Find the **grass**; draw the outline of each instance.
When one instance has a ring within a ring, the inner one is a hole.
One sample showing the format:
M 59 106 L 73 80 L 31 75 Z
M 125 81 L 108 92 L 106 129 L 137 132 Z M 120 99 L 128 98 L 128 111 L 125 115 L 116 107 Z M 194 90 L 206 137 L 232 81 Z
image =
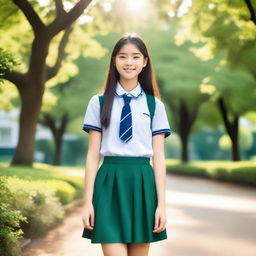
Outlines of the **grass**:
M 39 163 L 34 163 L 32 167 L 23 166 L 11 166 L 7 163 L 0 163 L 0 176 L 12 177 L 14 176 L 21 179 L 33 181 L 40 180 L 49 180 L 56 179 L 65 181 L 75 187 L 80 189 L 83 187 L 84 181 L 83 182 L 84 170 L 79 167 L 69 167 L 55 166 Z

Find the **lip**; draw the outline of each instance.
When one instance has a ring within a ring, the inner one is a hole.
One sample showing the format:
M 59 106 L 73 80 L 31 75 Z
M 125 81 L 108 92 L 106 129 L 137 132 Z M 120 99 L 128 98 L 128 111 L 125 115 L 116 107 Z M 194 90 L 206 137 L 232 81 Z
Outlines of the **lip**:
M 134 71 L 135 69 L 136 68 L 131 69 L 127 68 L 124 68 L 124 71 L 128 73 L 130 73 Z

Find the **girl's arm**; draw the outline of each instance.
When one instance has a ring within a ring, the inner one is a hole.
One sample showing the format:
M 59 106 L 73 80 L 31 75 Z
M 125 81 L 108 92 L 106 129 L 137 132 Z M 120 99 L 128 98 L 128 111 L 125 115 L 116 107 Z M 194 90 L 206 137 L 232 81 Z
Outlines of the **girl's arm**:
M 84 201 L 84 205 L 87 205 L 92 203 L 94 185 L 95 179 L 97 172 L 100 160 L 100 152 L 101 136 L 102 136 L 101 132 L 96 131 L 94 130 L 90 130 L 89 133 L 88 144 L 88 148 L 85 167 L 85 182 Z
M 158 203 L 158 207 L 165 207 L 165 199 L 166 179 L 166 170 L 165 161 L 164 144 L 165 134 L 157 134 L 152 137 L 153 155 L 152 159 L 153 161 L 153 166 L 155 177 L 157 193 Z

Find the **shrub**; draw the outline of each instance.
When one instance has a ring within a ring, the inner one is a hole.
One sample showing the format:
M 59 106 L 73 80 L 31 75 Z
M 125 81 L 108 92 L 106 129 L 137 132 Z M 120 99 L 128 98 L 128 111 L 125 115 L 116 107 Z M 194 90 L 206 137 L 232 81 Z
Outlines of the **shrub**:
M 22 222 L 21 225 L 22 229 L 26 237 L 36 237 L 45 235 L 49 228 L 58 224 L 64 215 L 64 211 L 58 199 L 55 195 L 56 191 L 44 182 L 40 181 L 31 181 L 21 180 L 14 177 L 10 177 L 7 181 L 8 186 L 14 197 L 12 201 L 10 202 L 15 209 L 19 209 L 23 216 L 27 217 L 28 223 Z
M 216 169 L 215 167 L 211 173 L 212 177 L 213 178 L 218 180 L 227 181 L 229 180 L 230 173 L 226 168 L 222 167 L 217 167 Z
M 195 176 L 215 179 L 221 181 L 237 183 L 247 185 L 256 186 L 256 166 L 255 162 L 251 161 L 231 162 L 233 161 L 195 161 L 188 163 L 182 163 L 176 160 L 168 159 L 167 158 L 166 163 L 168 172 L 174 174 L 182 175 Z
M 17 239 L 22 238 L 23 232 L 20 228 L 20 221 L 27 222 L 26 218 L 21 215 L 20 211 L 14 210 L 11 206 L 11 202 L 13 201 L 13 197 L 6 184 L 6 178 L 0 177 L 0 220 L 0 256 L 16 256 L 20 255 L 19 241 Z
M 176 165 L 167 165 L 167 168 L 168 172 L 178 174 L 184 175 L 188 175 L 200 177 L 208 177 L 209 175 L 206 170 L 206 168 L 197 166 L 193 166 L 188 164 L 178 164 Z
M 248 185 L 251 185 L 256 186 L 256 167 L 242 167 L 238 168 L 232 169 L 232 171 L 230 174 L 230 180 Z
M 60 180 L 49 180 L 45 182 L 48 184 L 48 185 L 56 190 L 56 195 L 59 199 L 60 201 L 63 205 L 68 203 L 74 200 L 75 196 L 76 196 L 76 192 L 75 188 L 68 183 L 64 181 Z

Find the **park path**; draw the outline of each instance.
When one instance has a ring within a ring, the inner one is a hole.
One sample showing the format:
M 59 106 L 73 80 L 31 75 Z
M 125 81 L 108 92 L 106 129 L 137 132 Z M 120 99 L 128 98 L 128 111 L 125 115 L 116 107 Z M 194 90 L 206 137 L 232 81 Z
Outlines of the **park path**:
M 167 215 L 168 219 L 167 228 L 168 239 L 159 242 L 151 243 L 149 256 L 252 256 L 256 256 L 256 189 L 232 184 L 218 182 L 206 179 L 167 175 L 167 190 L 166 194 L 167 202 Z M 82 238 L 82 223 L 81 219 L 82 213 L 82 208 L 78 206 L 67 217 L 60 226 L 50 231 L 45 238 L 35 239 L 28 245 L 22 256 L 85 256 L 89 255 L 98 256 L 103 256 L 100 244 L 91 244 L 89 239 Z

